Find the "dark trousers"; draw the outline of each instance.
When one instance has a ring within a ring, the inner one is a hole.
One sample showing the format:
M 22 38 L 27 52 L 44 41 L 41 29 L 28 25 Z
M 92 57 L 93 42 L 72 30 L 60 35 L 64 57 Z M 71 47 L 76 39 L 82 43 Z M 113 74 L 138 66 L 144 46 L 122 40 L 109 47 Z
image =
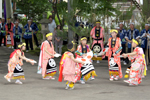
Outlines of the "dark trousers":
M 17 43 L 20 42 L 20 38 L 18 39 L 19 38 L 14 38 L 14 49 L 17 49 Z
M 1 33 L 0 38 L 0 46 L 1 46 L 3 38 L 4 38 L 4 46 L 6 46 L 6 37 L 2 35 L 4 34 Z
M 39 46 L 38 41 L 36 34 L 34 34 L 34 40 L 36 44 L 37 48 Z
M 122 44 L 122 50 L 121 54 L 126 53 L 126 44 Z M 124 58 L 120 58 L 124 61 L 126 61 L 126 59 Z
M 26 50 L 29 50 L 28 43 L 30 43 L 30 47 L 32 51 L 33 49 L 32 38 L 28 39 L 25 39 L 26 46 Z
M 144 52 L 145 56 L 147 56 L 146 54 L 146 50 L 147 48 L 142 48 Z M 150 53 L 148 48 L 148 62 L 149 61 L 150 63 L 150 58 L 149 53 Z

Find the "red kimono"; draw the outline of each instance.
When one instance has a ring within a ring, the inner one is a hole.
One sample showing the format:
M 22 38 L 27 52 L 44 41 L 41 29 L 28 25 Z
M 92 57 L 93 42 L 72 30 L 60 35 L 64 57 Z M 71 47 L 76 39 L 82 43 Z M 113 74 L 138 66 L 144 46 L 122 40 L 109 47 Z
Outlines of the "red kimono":
M 5 26 L 6 33 L 6 46 L 7 44 L 7 40 L 8 36 L 7 35 L 10 34 L 11 41 L 11 45 L 14 46 L 14 41 L 13 34 L 13 30 L 14 24 L 13 23 L 9 23 L 11 24 L 9 27 L 8 22 Z
M 121 66 L 120 57 L 117 57 L 120 55 L 121 51 L 119 52 L 114 56 L 111 56 L 120 48 L 121 42 L 120 38 L 117 37 L 116 40 L 115 45 L 112 49 L 112 42 L 111 44 L 112 40 L 112 36 L 111 38 L 109 38 L 108 42 L 109 48 L 107 53 L 106 51 L 106 56 L 108 56 L 108 60 L 109 70 L 109 75 L 119 75 L 120 78 L 122 78 L 122 71 Z M 117 66 L 118 67 L 115 66 L 116 64 Z

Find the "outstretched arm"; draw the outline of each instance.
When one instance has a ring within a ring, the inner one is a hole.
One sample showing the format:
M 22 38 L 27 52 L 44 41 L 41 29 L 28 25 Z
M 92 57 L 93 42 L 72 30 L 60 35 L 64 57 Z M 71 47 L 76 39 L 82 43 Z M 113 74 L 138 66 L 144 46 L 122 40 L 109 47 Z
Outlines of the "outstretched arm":
M 70 57 L 74 62 L 84 64 L 84 62 L 77 60 L 72 56 L 70 56 Z

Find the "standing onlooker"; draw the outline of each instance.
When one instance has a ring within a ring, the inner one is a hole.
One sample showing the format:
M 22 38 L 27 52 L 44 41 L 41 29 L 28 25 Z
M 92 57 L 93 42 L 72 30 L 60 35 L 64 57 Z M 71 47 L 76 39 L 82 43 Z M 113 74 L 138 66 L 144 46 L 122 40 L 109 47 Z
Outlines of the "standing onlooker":
M 134 23 L 130 23 L 130 28 L 127 32 L 127 36 L 126 34 L 125 39 L 127 40 L 128 44 L 128 53 L 131 53 L 133 51 L 133 47 L 131 46 L 132 42 L 132 39 L 134 39 L 138 40 L 140 38 L 139 34 L 140 36 L 139 32 L 140 31 L 135 28 L 134 27 Z M 129 63 L 129 59 L 126 63 L 128 64 Z
M 59 54 L 63 53 L 62 52 L 62 49 L 63 41 L 61 37 L 59 37 L 57 33 L 60 32 L 63 34 L 62 32 L 64 32 L 59 28 L 61 28 L 59 24 L 57 27 L 57 31 L 56 29 L 54 37 L 55 39 L 55 51 L 58 52 L 58 47 L 59 49 Z
M 14 44 L 13 31 L 14 24 L 11 22 L 11 18 L 8 18 L 7 20 L 7 24 L 5 25 L 6 37 L 6 45 L 12 45 L 10 46 L 9 47 L 9 48 L 13 48 Z M 11 35 L 10 36 L 10 37 L 7 36 Z M 12 41 L 11 42 L 11 43 L 8 42 Z
M 54 45 L 54 32 L 56 28 L 56 24 L 51 15 L 50 14 L 49 19 L 50 23 L 48 24 L 48 28 L 51 34 L 52 32 L 53 34 L 52 42 Z
M 32 36 L 32 29 L 31 24 L 31 20 L 28 20 L 28 23 L 24 26 L 25 30 L 24 36 L 23 37 L 25 38 L 26 48 L 26 52 L 28 52 L 29 51 L 28 42 L 30 43 L 30 47 L 32 51 L 33 49 Z
M 123 28 L 124 24 L 123 26 L 123 22 L 120 22 L 119 25 L 120 28 L 119 33 L 122 45 L 122 50 L 121 54 L 126 53 L 126 42 L 125 37 L 127 33 L 125 32 L 128 32 L 124 29 Z M 127 64 L 126 61 L 127 60 L 123 58 L 122 60 L 123 60 L 125 66 Z
M 5 18 L 2 18 L 2 22 L 0 24 L 0 47 L 4 38 L 4 46 L 6 46 L 6 38 L 5 34 L 6 36 L 5 26 L 6 22 L 5 24 Z
M 34 41 L 35 41 L 37 47 L 39 47 L 39 45 L 38 40 L 36 35 L 38 30 L 39 30 L 37 24 L 33 22 L 33 18 L 30 18 L 31 22 L 31 26 L 33 33 L 34 37 Z
M 20 20 L 21 19 L 17 18 L 18 25 L 22 30 L 23 26 L 20 22 Z
M 146 54 L 146 50 L 148 50 L 148 54 L 145 56 L 148 56 L 149 61 L 148 59 L 149 63 L 150 61 L 149 52 L 150 54 L 149 49 L 147 41 L 148 43 L 148 36 L 150 33 L 149 24 L 145 24 L 145 30 L 144 28 L 141 32 L 141 37 L 140 37 L 142 40 L 141 47 L 143 48 L 144 54 Z
M 14 49 L 17 49 L 17 42 L 20 42 L 21 34 L 22 34 L 22 30 L 20 26 L 19 27 L 19 22 L 17 21 L 16 20 L 15 25 L 13 28 L 14 42 Z

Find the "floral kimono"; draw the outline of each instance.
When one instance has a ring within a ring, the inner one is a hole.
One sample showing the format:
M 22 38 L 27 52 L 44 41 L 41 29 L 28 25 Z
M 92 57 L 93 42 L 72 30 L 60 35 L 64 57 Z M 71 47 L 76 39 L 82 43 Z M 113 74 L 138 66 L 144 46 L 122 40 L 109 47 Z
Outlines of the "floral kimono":
M 142 78 L 145 74 L 146 77 L 146 71 L 147 69 L 145 61 L 145 56 L 142 48 L 138 47 L 136 47 L 133 52 L 136 52 L 136 55 L 134 56 L 128 56 L 129 60 L 131 60 L 132 64 L 131 63 L 130 75 L 130 79 L 129 77 L 130 84 L 135 85 L 137 85 L 141 83 L 142 82 Z

